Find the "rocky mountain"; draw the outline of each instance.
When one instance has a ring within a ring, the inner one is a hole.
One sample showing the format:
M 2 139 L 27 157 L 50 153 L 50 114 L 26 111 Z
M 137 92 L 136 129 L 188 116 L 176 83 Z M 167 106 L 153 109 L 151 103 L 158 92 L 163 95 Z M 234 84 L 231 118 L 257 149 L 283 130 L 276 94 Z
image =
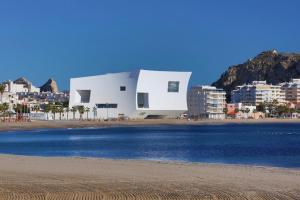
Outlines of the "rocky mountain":
M 270 51 L 266 51 L 261 53 L 252 59 L 250 59 L 242 64 L 231 66 L 221 76 L 217 81 L 212 84 L 212 85 L 225 90 L 227 94 L 227 100 L 229 101 L 231 92 L 236 86 L 244 84 L 250 83 L 255 80 L 266 80 L 267 83 L 276 84 L 287 81 L 289 81 L 293 78 L 300 78 L 300 54 L 292 53 L 278 53 L 275 49 Z
M 50 92 L 54 93 L 59 92 L 57 84 L 55 80 L 51 79 L 49 79 L 44 85 L 40 87 L 41 92 Z
M 28 86 L 33 84 L 29 81 L 29 80 L 24 77 L 21 77 L 19 78 L 14 81 L 13 82 L 13 83 L 18 84 L 22 84 L 26 86 L 26 87 L 30 87 Z

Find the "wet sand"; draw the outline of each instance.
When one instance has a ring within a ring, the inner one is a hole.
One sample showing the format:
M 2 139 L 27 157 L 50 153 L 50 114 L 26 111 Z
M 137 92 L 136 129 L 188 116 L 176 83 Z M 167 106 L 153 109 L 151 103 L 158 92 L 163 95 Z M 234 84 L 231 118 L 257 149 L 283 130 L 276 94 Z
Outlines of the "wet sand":
M 234 124 L 244 124 L 267 123 L 300 123 L 300 119 L 274 119 L 269 118 L 265 119 L 261 119 L 257 120 L 251 119 L 237 119 L 215 120 L 196 120 L 198 121 L 190 120 L 191 121 L 185 120 L 167 119 L 153 120 L 147 119 L 149 120 L 139 120 L 117 121 L 95 121 L 91 120 L 89 121 L 85 120 L 81 121 L 66 120 L 46 121 L 18 122 L 10 122 L 0 123 L 0 131 L 15 130 L 41 129 L 46 128 L 73 128 L 96 127 L 102 127 L 125 126 L 132 126 L 155 125 L 211 125 Z
M 36 199 L 78 199 L 82 200 L 111 199 L 219 199 L 300 199 L 300 170 L 279 168 L 212 164 L 196 164 L 149 161 L 123 160 L 96 159 L 84 158 L 61 158 L 57 157 L 53 158 L 0 155 L 0 199 L 7 200 L 12 199 L 16 200 L 21 199 L 35 200 Z

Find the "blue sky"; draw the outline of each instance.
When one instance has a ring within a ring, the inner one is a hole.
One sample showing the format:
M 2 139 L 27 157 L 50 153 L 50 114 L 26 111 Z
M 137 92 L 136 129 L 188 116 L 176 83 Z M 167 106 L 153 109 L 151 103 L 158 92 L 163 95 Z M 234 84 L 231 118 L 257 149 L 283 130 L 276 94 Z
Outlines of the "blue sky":
M 0 0 L 0 80 L 15 79 L 21 76 L 25 76 L 38 86 L 51 77 L 57 80 L 61 89 L 69 89 L 69 78 L 74 77 L 122 71 L 134 70 L 140 68 L 148 69 L 193 71 L 191 84 L 209 84 L 216 80 L 229 65 L 237 64 L 242 62 L 264 50 L 275 49 L 286 52 L 299 52 L 300 44 L 300 27 L 299 16 L 300 0 L 264 0 L 241 1 L 235 0 L 146 0 L 72 0 L 68 1 L 60 0 L 43 1 L 37 0 L 18 1 L 14 0 Z

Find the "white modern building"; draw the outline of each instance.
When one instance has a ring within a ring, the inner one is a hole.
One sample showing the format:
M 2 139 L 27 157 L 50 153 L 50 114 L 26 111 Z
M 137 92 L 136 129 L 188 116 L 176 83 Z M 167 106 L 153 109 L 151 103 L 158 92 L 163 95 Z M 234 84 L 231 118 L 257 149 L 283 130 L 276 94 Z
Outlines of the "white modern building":
M 192 72 L 157 71 L 147 70 L 137 70 L 139 71 L 132 72 L 112 73 L 101 75 L 77 78 L 72 78 L 70 81 L 70 96 L 69 107 L 83 106 L 89 108 L 94 116 L 104 119 L 109 118 L 127 117 L 132 118 L 174 118 L 187 111 L 187 91 L 188 83 Z
M 225 91 L 212 86 L 194 86 L 189 90 L 188 95 L 188 113 L 190 117 L 195 118 L 199 118 L 220 119 L 224 119 L 225 117 L 224 110 L 226 102 L 225 97 Z
M 253 81 L 252 84 L 243 85 L 239 86 L 234 90 L 232 91 L 231 96 L 232 103 L 242 103 L 250 105 L 258 105 L 262 103 L 268 102 L 272 102 L 276 99 L 280 104 L 285 103 L 285 95 L 280 85 L 275 85 L 267 84 L 266 81 Z

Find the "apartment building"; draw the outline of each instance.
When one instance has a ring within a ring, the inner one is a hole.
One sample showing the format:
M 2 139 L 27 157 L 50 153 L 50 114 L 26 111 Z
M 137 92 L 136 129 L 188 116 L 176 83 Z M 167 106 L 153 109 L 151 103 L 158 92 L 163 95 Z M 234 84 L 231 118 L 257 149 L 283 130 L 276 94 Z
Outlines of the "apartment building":
M 199 118 L 220 119 L 224 119 L 225 117 L 224 111 L 225 105 L 225 91 L 212 86 L 193 86 L 188 93 L 188 113 L 190 117 L 195 118 Z
M 26 92 L 38 93 L 40 92 L 40 88 L 36 87 L 29 81 L 23 77 L 20 78 L 14 81 L 8 80 L 2 83 L 3 84 L 5 85 L 5 92 L 14 93 L 19 93 L 23 92 L 28 93 Z
M 292 79 L 292 81 L 280 84 L 281 88 L 283 91 L 285 95 L 285 99 L 286 101 L 291 103 L 294 104 L 296 108 L 300 108 L 300 79 Z
M 250 84 L 239 86 L 234 90 L 232 91 L 231 95 L 231 99 L 232 103 L 242 103 L 252 105 L 258 105 L 265 102 L 272 102 L 276 99 L 281 105 L 281 103 L 285 103 L 285 94 L 280 85 L 275 85 L 267 84 L 266 81 L 254 81 Z

